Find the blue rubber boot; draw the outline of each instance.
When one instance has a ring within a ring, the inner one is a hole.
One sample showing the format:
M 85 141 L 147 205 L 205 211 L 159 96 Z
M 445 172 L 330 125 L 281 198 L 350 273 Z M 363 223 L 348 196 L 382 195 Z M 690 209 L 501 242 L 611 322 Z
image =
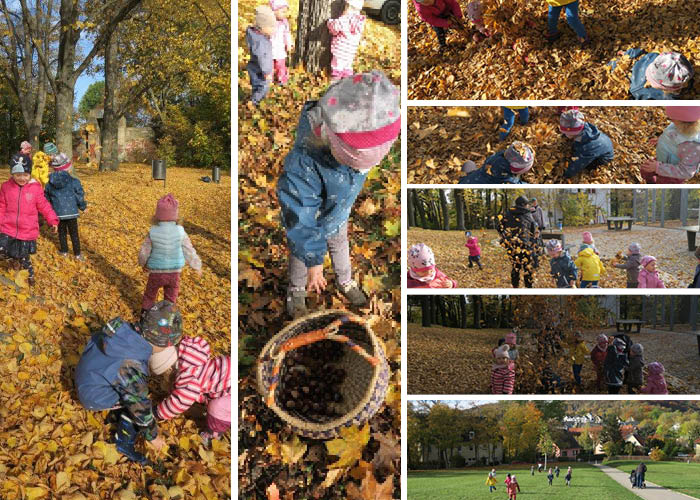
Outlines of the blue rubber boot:
M 131 460 L 142 465 L 148 463 L 148 459 L 142 454 L 136 451 L 134 447 L 135 441 L 138 433 L 132 421 L 127 417 L 125 413 L 122 413 L 118 424 L 115 439 L 117 450 Z

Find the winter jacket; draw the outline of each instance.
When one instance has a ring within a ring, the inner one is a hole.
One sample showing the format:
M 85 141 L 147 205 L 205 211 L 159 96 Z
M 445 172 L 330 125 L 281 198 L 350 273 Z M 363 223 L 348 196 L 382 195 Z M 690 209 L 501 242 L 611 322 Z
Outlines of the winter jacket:
M 520 491 L 519 485 L 517 481 L 510 481 L 507 485 L 507 492 L 509 495 L 513 495 Z
M 79 399 L 83 406 L 90 410 L 102 410 L 109 409 L 119 404 L 128 412 L 134 422 L 149 441 L 157 437 L 157 429 L 149 396 L 147 378 L 149 374 L 148 361 L 152 353 L 152 346 L 128 323 L 119 318 L 115 318 L 107 323 L 100 331 L 94 334 L 83 351 L 75 372 L 75 383 Z
M 450 24 L 449 17 L 452 15 L 460 20 L 463 16 L 460 6 L 457 0 L 435 0 L 434 4 L 430 6 L 423 5 L 413 0 L 414 5 L 418 14 L 424 21 L 433 26 L 443 28 L 447 28 Z
M 312 134 L 307 112 L 315 106 L 317 102 L 307 102 L 302 111 L 297 129 L 296 141 L 284 161 L 284 170 L 277 184 L 277 194 L 281 208 L 281 220 L 287 232 L 287 238 L 291 253 L 309 267 L 322 265 L 327 249 L 327 239 L 335 234 L 348 219 L 353 205 L 364 184 L 367 174 L 340 163 L 333 157 L 329 150 L 317 148 L 307 142 L 307 138 Z
M 578 257 L 574 262 L 577 268 L 581 270 L 581 280 L 590 281 L 598 281 L 602 275 L 606 275 L 606 271 L 599 257 L 597 256 L 592 248 L 587 248 L 578 253 Z
M 656 88 L 647 87 L 646 71 L 648 66 L 654 61 L 659 54 L 655 52 L 647 53 L 641 49 L 638 48 L 626 50 L 626 55 L 633 59 L 640 59 L 634 63 L 630 77 L 630 92 L 632 99 L 639 100 L 670 100 L 687 99 L 690 97 L 683 94 L 687 93 L 683 91 L 676 94 L 668 93 Z M 685 89 L 692 89 L 694 85 L 694 79 L 691 79 Z
M 365 22 L 365 16 L 357 13 L 347 13 L 336 19 L 328 19 L 327 24 L 328 30 L 332 37 L 331 44 L 331 53 L 332 55 L 331 68 L 335 70 L 351 69 L 358 47 L 360 43 Z
M 249 48 L 250 54 L 250 59 L 247 65 L 247 70 L 254 74 L 263 77 L 272 74 L 273 70 L 272 45 L 270 39 L 264 35 L 256 28 L 252 26 L 246 29 L 246 42 Z
M 514 389 L 515 379 L 515 370 L 510 367 L 510 365 L 493 365 L 491 376 L 491 386 L 493 394 L 512 394 Z
M 578 270 L 566 249 L 557 257 L 552 258 L 550 262 L 551 274 L 555 279 L 558 288 L 567 288 L 576 283 Z
M 183 337 L 177 347 L 178 355 L 176 378 L 170 395 L 158 405 L 156 413 L 159 418 L 168 420 L 186 411 L 196 402 L 203 403 L 231 394 L 231 364 L 229 356 L 222 355 L 210 359 L 210 345 L 200 337 Z
M 630 356 L 629 361 L 628 377 L 627 381 L 628 385 L 633 386 L 637 386 L 641 387 L 644 383 L 643 376 L 643 371 L 644 361 L 643 356 Z
M 627 283 L 638 283 L 639 279 L 639 275 L 641 263 L 641 256 L 639 253 L 627 255 L 625 262 L 620 264 L 614 264 L 614 268 L 625 269 L 627 273 Z
M 554 7 L 564 6 L 573 3 L 579 0 L 546 0 L 547 4 Z
M 499 222 L 498 232 L 501 236 L 502 240 L 507 246 L 514 247 L 518 247 L 522 250 L 528 250 L 535 244 L 535 232 L 537 229 L 537 225 L 532 216 L 529 210 L 524 207 L 509 207 L 507 214 Z
M 413 278 L 407 272 L 407 288 L 445 288 L 444 282 L 447 281 L 452 283 L 452 288 L 457 288 L 457 281 L 447 277 L 443 272 L 436 268 L 435 270 L 436 272 L 435 276 L 433 280 L 429 282 L 425 282 L 417 280 Z
M 590 352 L 591 360 L 596 367 L 603 366 L 607 355 L 607 351 L 600 349 L 596 344 Z
M 588 350 L 584 342 L 582 341 L 577 343 L 573 346 L 572 353 L 572 364 L 582 365 L 584 363 L 585 359 L 588 354 Z
M 693 281 L 689 287 L 690 288 L 700 288 L 700 266 L 699 264 L 696 268 L 694 276 Z
M 459 184 L 528 184 L 511 172 L 510 164 L 504 155 L 503 150 L 487 158 L 484 164 L 481 168 L 470 173 L 459 178 Z
M 594 165 L 600 165 L 608 163 L 614 158 L 613 144 L 609 137 L 605 134 L 599 131 L 596 126 L 587 122 L 585 123 L 583 131 L 573 140 L 572 151 L 572 158 L 564 174 L 564 178 L 570 178 L 580 173 L 588 167 Z
M 693 177 L 700 167 L 698 159 L 699 158 L 698 151 L 700 148 L 700 133 L 690 136 L 686 136 L 680 133 L 676 127 L 672 122 L 664 131 L 658 139 L 656 147 L 656 159 L 659 163 L 657 166 L 656 173 L 663 176 L 678 179 L 685 181 Z
M 649 394 L 668 394 L 668 388 L 663 373 L 652 364 L 648 368 L 648 372 L 646 384 L 641 390 L 642 393 Z
M 534 221 L 536 222 L 538 227 L 541 231 L 545 227 L 544 220 L 544 213 L 541 207 L 538 204 L 538 206 L 531 209 L 532 216 Z
M 25 186 L 20 186 L 11 178 L 3 183 L 0 187 L 0 232 L 13 238 L 25 241 L 32 241 L 37 239 L 39 235 L 39 225 L 38 214 L 40 213 L 51 227 L 58 225 L 58 219 L 50 204 L 46 199 L 40 183 L 32 178 Z
M 644 463 L 640 463 L 637 467 L 635 471 L 636 475 L 640 475 L 643 476 L 646 472 L 647 471 L 647 467 Z
M 607 385 L 614 386 L 622 386 L 623 382 L 623 371 L 629 364 L 627 353 L 618 353 L 616 348 L 613 346 L 609 346 L 607 352 L 604 364 L 605 381 Z
M 66 171 L 53 172 L 49 177 L 49 181 L 44 188 L 45 195 L 60 220 L 77 218 L 80 214 L 79 212 L 86 210 L 86 205 L 83 188 L 80 180 L 72 176 Z
M 292 48 L 292 41 L 290 27 L 288 19 L 285 18 L 281 20 L 277 19 L 277 29 L 270 39 L 271 47 L 271 56 L 273 60 L 287 59 L 287 52 Z
M 663 282 L 659 277 L 658 271 L 650 272 L 643 268 L 639 272 L 638 284 L 638 288 L 666 288 Z
M 469 255 L 472 256 L 480 256 L 481 254 L 481 249 L 478 242 L 478 238 L 476 237 L 472 237 L 472 239 L 468 241 L 465 245 L 469 250 Z
M 488 486 L 495 486 L 497 483 L 495 478 L 490 474 L 488 476 L 485 484 Z

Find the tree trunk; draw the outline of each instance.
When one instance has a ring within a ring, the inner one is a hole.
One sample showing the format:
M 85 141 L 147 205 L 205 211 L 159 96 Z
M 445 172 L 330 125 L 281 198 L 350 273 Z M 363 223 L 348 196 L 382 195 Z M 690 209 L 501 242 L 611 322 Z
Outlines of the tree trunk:
M 407 192 L 407 206 L 408 220 L 407 222 L 408 228 L 415 227 L 416 223 L 414 205 L 413 197 L 414 193 L 410 188 Z
M 442 211 L 442 229 L 447 232 L 450 228 L 449 211 L 448 213 L 447 197 L 444 189 L 438 189 L 439 194 L 440 204 Z
M 101 134 L 100 142 L 101 144 L 101 151 L 99 169 L 101 171 L 117 171 L 119 166 L 118 135 L 118 116 L 115 107 L 115 91 L 118 84 L 119 75 L 117 58 L 118 54 L 117 31 L 115 31 L 110 38 L 106 46 L 104 60 L 105 85 L 104 90 L 104 111 L 102 125 L 100 130 Z
M 425 327 L 430 327 L 431 325 L 432 314 L 431 313 L 431 296 L 425 295 L 420 296 L 421 300 L 422 312 L 421 316 L 422 326 Z
M 56 115 L 56 142 L 58 149 L 70 158 L 72 157 L 72 140 L 73 118 L 74 85 L 59 84 L 59 90 L 55 97 Z
M 466 296 L 462 295 L 460 295 L 461 313 L 461 328 L 467 328 L 468 323 L 468 319 L 467 314 L 468 314 L 467 307 Z
M 413 201 L 415 205 L 416 211 L 420 218 L 421 224 L 421 228 L 426 229 L 428 228 L 428 225 L 424 209 L 420 195 L 420 191 L 416 190 L 413 194 Z
M 453 192 L 455 201 L 456 217 L 457 225 L 457 229 L 461 231 L 465 231 L 464 204 L 463 194 L 463 190 L 459 189 L 455 189 Z
M 329 19 L 339 17 L 344 7 L 344 0 L 300 0 L 297 23 L 296 45 L 292 60 L 292 66 L 302 64 L 307 72 L 314 73 L 329 72 L 331 59 L 330 44 L 331 37 L 326 24 Z
M 438 306 L 437 308 L 439 296 L 435 295 L 431 296 L 430 295 L 431 301 L 431 323 L 434 324 L 439 324 L 438 317 Z
M 473 316 L 474 324 L 473 329 L 480 329 L 481 325 L 480 326 L 481 320 L 481 296 L 472 296 L 473 300 Z

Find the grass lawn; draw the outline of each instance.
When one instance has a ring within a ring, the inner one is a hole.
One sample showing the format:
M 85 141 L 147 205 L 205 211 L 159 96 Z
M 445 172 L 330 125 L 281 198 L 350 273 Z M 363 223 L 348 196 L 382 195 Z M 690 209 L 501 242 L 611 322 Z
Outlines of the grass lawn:
M 584 464 L 574 464 L 571 487 L 566 488 L 564 478 L 567 466 L 560 466 L 562 470 L 559 479 L 555 478 L 551 487 L 548 484 L 545 471 L 531 476 L 529 466 L 497 466 L 497 491 L 490 496 L 485 482 L 490 468 L 480 468 L 444 471 L 409 472 L 407 482 L 408 500 L 424 500 L 433 499 L 448 500 L 484 498 L 507 499 L 503 482 L 507 473 L 516 474 L 521 490 L 517 497 L 557 500 L 629 500 L 640 498 L 621 486 L 594 467 Z
M 647 462 L 648 469 L 645 478 L 647 480 L 671 490 L 689 495 L 695 498 L 700 498 L 700 463 L 673 462 L 669 461 L 667 462 Z M 612 461 L 605 464 L 617 468 L 628 473 L 640 463 L 637 461 Z

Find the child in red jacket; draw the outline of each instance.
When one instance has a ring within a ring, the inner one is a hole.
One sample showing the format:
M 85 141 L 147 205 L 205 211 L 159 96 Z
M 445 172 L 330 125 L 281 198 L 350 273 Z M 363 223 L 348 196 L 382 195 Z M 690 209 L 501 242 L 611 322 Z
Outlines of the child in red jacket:
M 412 0 L 419 16 L 427 23 L 431 25 L 436 34 L 439 44 L 439 49 L 441 54 L 447 46 L 446 39 L 446 32 L 452 25 L 451 15 L 458 19 L 463 18 L 463 14 L 460 6 L 457 0 Z
M 594 365 L 596 372 L 596 382 L 598 390 L 602 390 L 604 385 L 604 364 L 607 353 L 609 342 L 608 336 L 604 334 L 600 334 L 597 338 L 596 346 L 594 346 L 590 353 L 591 360 Z
M 520 490 L 519 484 L 517 481 L 516 475 L 512 475 L 510 483 L 508 483 L 507 488 L 507 492 L 509 496 L 509 500 L 516 500 L 517 493 L 521 491 Z
M 31 178 L 31 161 L 27 156 L 16 154 L 12 157 L 11 166 L 11 172 L 12 178 L 3 183 L 0 187 L 0 259 L 13 259 L 15 270 L 20 268 L 28 270 L 28 282 L 30 286 L 35 284 L 34 271 L 30 255 L 36 253 L 37 246 L 36 241 L 39 235 L 39 223 L 38 216 L 40 212 L 55 234 L 58 230 L 58 218 L 45 196 L 41 183 Z
M 472 268 L 474 263 L 478 264 L 479 270 L 484 269 L 480 261 L 481 252 L 481 248 L 478 242 L 478 238 L 472 235 L 470 231 L 465 231 L 466 241 L 465 245 L 469 250 L 469 262 L 468 267 Z

